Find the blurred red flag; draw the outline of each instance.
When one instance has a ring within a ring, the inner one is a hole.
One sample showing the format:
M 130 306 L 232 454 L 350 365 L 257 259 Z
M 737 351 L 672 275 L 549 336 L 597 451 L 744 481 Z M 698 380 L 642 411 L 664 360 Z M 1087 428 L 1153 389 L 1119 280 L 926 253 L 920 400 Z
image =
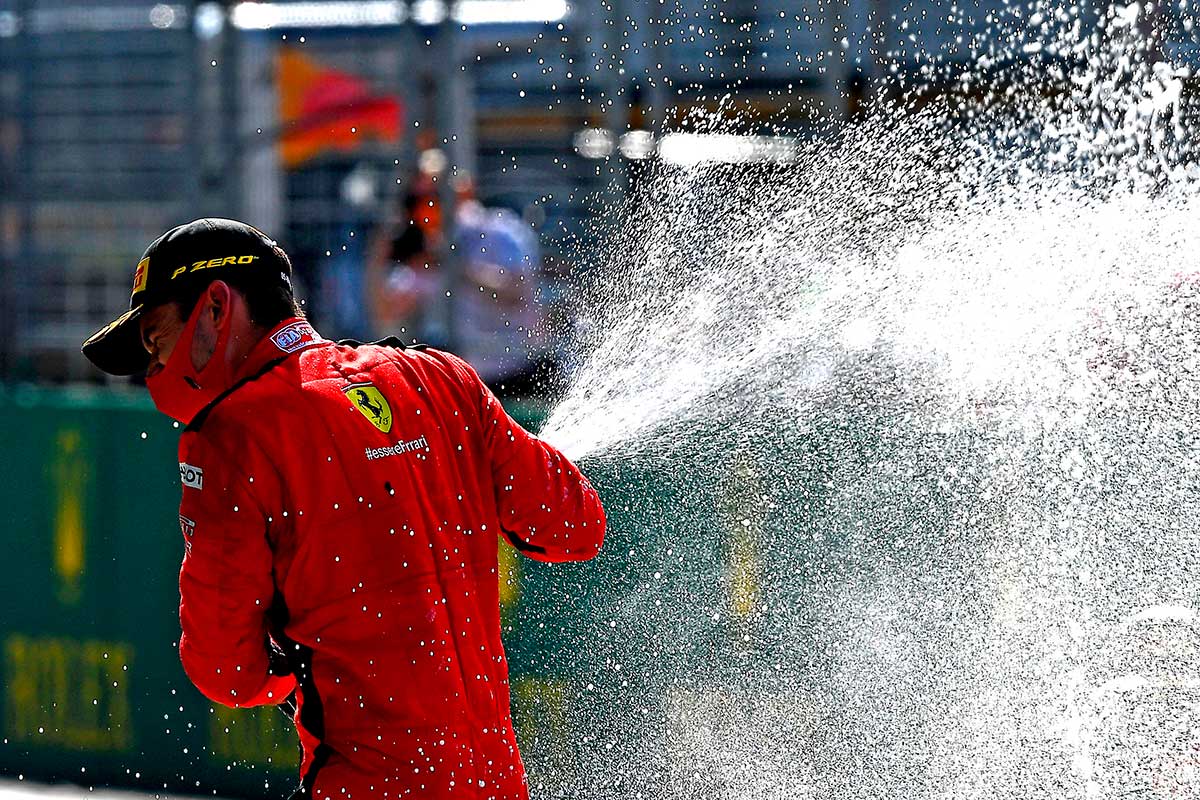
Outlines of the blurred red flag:
M 396 142 L 400 140 L 402 121 L 402 105 L 397 97 L 372 94 L 366 79 L 324 66 L 293 48 L 279 48 L 276 60 L 276 75 L 279 103 L 281 161 L 286 168 L 293 168 L 327 150 L 351 151 L 368 138 L 386 142 Z

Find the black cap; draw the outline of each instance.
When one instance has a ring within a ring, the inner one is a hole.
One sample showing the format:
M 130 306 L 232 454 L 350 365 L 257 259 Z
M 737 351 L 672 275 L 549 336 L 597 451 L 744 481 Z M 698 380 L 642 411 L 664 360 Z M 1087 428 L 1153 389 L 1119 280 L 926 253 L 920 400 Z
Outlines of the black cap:
M 183 297 L 215 280 L 236 277 L 239 283 L 254 281 L 291 288 L 289 259 L 277 243 L 252 226 L 231 219 L 203 218 L 174 228 L 160 236 L 146 249 L 135 270 L 129 310 L 87 339 L 82 346 L 82 353 L 102 371 L 115 375 L 132 375 L 147 369 L 149 357 L 141 341 L 139 319 L 144 310 Z

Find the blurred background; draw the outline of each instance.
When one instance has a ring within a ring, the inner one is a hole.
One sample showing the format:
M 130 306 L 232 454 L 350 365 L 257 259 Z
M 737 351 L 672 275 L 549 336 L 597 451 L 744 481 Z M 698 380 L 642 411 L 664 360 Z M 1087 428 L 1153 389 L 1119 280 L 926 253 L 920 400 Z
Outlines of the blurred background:
M 134 267 L 148 242 L 172 226 L 204 215 L 242 218 L 274 236 L 292 257 L 306 312 L 326 338 L 418 340 L 455 350 L 471 361 L 524 422 L 535 429 L 569 377 L 580 293 L 605 247 L 606 222 L 653 164 L 788 163 L 803 140 L 835 136 L 876 98 L 920 82 L 931 96 L 955 86 L 983 29 L 1020 8 L 993 0 L 587 0 L 357 0 L 160 3 L 94 0 L 0 0 L 0 372 L 3 589 L 0 593 L 0 772 L 16 778 L 204 794 L 281 798 L 295 782 L 295 736 L 277 711 L 231 712 L 200 699 L 178 669 L 174 581 L 182 548 L 175 530 L 174 446 L 178 435 L 133 382 L 101 375 L 78 353 L 81 341 L 127 306 Z M 561 586 L 619 587 L 620 563 L 550 577 L 505 553 L 504 603 L 520 740 L 540 796 L 571 796 L 569 787 L 587 786 L 575 751 L 589 740 L 576 708 L 589 704 L 576 632 L 596 623 L 583 608 L 556 609 Z M 1148 43 L 1178 63 L 1200 64 L 1184 4 L 1165 4 L 1137 17 Z M 624 472 L 603 478 L 612 497 L 670 492 L 665 478 Z M 1196 81 L 1187 79 L 1180 109 L 1194 122 Z M 756 495 L 748 477 L 736 492 Z
M 0 0 L 0 381 L 61 384 L 107 380 L 78 355 L 78 343 L 127 304 L 133 264 L 157 233 L 199 216 L 228 216 L 248 221 L 276 237 L 293 257 L 308 314 L 327 337 L 377 338 L 392 333 L 459 349 L 508 394 L 537 394 L 562 361 L 562 341 L 570 332 L 569 286 L 591 260 L 588 223 L 627 192 L 642 161 L 787 160 L 788 138 L 830 134 L 884 84 L 897 87 L 938 59 L 941 80 L 987 23 L 990 4 L 887 0 L 788 1 L 615 0 L 594 3 L 524 0 L 135 3 Z M 686 133 L 723 116 L 740 132 L 780 137 L 736 143 Z M 1157 13 L 1162 47 L 1191 47 L 1169 9 Z

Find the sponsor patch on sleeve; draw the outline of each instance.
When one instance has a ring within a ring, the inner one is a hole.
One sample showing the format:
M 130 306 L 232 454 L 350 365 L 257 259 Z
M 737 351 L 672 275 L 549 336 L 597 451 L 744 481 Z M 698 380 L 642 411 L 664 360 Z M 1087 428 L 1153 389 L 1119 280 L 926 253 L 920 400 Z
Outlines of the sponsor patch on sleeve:
M 204 473 L 203 469 L 189 464 L 185 462 L 179 462 L 180 479 L 183 486 L 193 488 L 197 490 L 203 490 L 203 485 Z
M 184 538 L 185 551 L 190 553 L 192 546 L 192 540 L 195 530 L 195 522 L 180 513 L 179 518 L 180 525 Z
M 296 321 L 282 328 L 271 335 L 271 340 L 280 351 L 290 353 L 317 342 L 322 339 L 307 321 Z

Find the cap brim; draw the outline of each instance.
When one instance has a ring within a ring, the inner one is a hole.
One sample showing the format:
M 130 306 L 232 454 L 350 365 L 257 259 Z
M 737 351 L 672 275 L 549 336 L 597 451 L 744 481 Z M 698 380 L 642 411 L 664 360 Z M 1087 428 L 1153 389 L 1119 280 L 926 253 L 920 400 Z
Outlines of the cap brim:
M 145 371 L 149 364 L 149 355 L 142 343 L 139 322 L 144 306 L 140 304 L 111 322 L 88 338 L 82 345 L 82 353 L 100 370 L 113 375 L 124 376 L 137 374 Z

